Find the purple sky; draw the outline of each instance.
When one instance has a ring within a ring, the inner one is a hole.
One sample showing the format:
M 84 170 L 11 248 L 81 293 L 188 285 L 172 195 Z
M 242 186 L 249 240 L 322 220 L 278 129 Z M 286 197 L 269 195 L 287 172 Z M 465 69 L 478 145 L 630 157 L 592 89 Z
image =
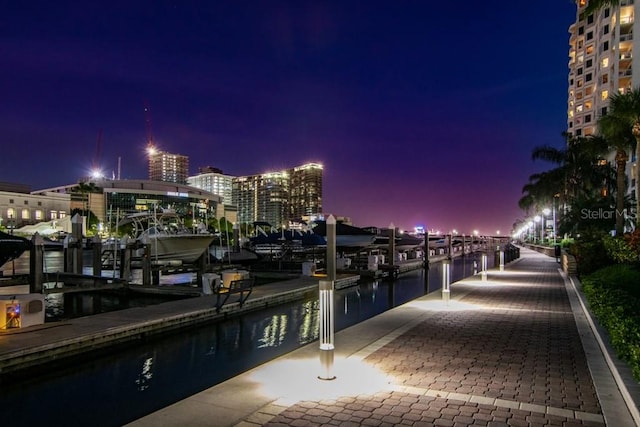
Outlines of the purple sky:
M 97 160 L 107 173 L 116 172 L 121 158 L 121 178 L 147 178 L 144 150 L 147 133 L 144 106 L 150 105 L 153 138 L 160 149 L 189 156 L 192 175 L 199 166 L 215 166 L 232 175 L 248 175 L 295 166 L 312 160 L 324 163 L 324 211 L 351 217 L 356 226 L 396 226 L 407 228 L 420 224 L 445 231 L 509 232 L 514 221 L 524 215 L 516 204 L 529 175 L 551 166 L 530 160 L 533 147 L 544 144 L 562 147 L 566 120 L 568 28 L 575 18 L 575 3 L 569 0 L 457 2 L 405 1 L 213 1 L 5 2 L 0 9 L 0 181 L 24 183 L 38 189 L 73 183 Z M 101 150 L 96 141 L 102 129 Z

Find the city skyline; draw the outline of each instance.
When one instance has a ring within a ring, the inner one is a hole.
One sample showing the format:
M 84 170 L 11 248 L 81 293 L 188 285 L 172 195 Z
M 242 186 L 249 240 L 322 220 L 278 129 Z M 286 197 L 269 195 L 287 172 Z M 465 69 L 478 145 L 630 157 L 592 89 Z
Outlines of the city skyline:
M 397 6 L 387 2 L 294 4 L 279 1 L 242 7 L 232 2 L 192 2 L 185 4 L 145 2 L 114 4 L 106 7 L 68 2 L 33 5 L 10 4 L 6 9 L 7 20 L 0 28 L 3 55 L 0 59 L 4 99 L 0 112 L 0 134 L 3 144 L 0 181 L 24 183 L 38 189 L 73 183 L 98 162 L 108 177 L 120 171 L 122 179 L 140 179 L 147 176 L 146 142 L 150 133 L 159 149 L 190 157 L 190 176 L 200 167 L 213 166 L 235 176 L 257 174 L 315 161 L 324 164 L 324 211 L 352 218 L 354 225 L 387 227 L 390 223 L 405 229 L 421 224 L 433 229 L 508 233 L 514 221 L 525 214 L 516 205 L 529 175 L 550 167 L 530 160 L 533 147 L 546 144 L 562 147 L 566 120 L 568 29 L 575 19 L 575 3 L 545 1 L 534 4 L 432 5 L 411 2 Z M 533 22 L 544 23 L 544 31 L 537 30 Z

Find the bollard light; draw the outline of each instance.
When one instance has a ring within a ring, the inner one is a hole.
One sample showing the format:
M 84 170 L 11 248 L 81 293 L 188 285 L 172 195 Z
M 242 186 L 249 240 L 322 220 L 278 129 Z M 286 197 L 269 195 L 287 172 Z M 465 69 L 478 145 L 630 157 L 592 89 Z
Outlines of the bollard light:
M 319 342 L 321 369 L 321 372 L 318 378 L 324 380 L 332 380 L 336 378 L 333 374 L 334 350 L 334 309 L 333 305 L 334 295 L 334 281 L 322 280 L 319 283 Z
M 481 267 L 482 277 L 482 281 L 486 281 L 487 279 L 487 254 L 483 252 L 481 256 Z
M 448 303 L 450 299 L 450 260 L 446 259 L 442 261 L 442 300 Z
M 500 250 L 499 255 L 499 269 L 500 271 L 504 271 L 505 259 L 505 254 L 504 250 Z

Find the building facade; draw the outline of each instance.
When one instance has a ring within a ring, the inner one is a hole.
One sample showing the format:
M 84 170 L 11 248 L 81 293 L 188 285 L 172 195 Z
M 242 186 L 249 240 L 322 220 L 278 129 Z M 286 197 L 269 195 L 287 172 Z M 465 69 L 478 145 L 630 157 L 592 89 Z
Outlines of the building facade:
M 52 194 L 65 194 L 69 200 L 76 200 L 81 202 L 82 210 L 89 210 L 97 218 L 99 231 L 107 233 L 113 233 L 117 223 L 125 214 L 164 209 L 171 209 L 187 220 L 191 219 L 195 222 L 202 221 L 207 223 L 209 219 L 218 219 L 225 215 L 224 207 L 221 197 L 198 188 L 172 183 L 148 180 L 119 180 L 98 179 L 91 181 L 92 191 L 83 193 L 79 191 L 80 183 L 42 190 L 37 193 Z M 232 222 L 238 218 L 227 218 Z
M 290 219 L 300 219 L 306 216 L 322 213 L 323 166 L 318 163 L 309 163 L 304 165 L 296 167 L 290 170 Z
M 235 177 L 223 174 L 222 170 L 211 167 L 201 167 L 198 174 L 199 175 L 187 177 L 187 184 L 194 187 L 199 188 L 222 197 L 223 203 L 230 205 L 232 202 L 232 184 Z
M 634 21 L 635 14 L 640 11 L 640 3 L 634 4 L 634 0 L 621 0 L 616 7 L 608 6 L 593 14 L 581 17 L 583 9 L 588 5 L 588 0 L 577 0 L 576 22 L 570 26 L 569 51 L 568 102 L 567 131 L 574 136 L 588 136 L 597 134 L 597 120 L 607 112 L 611 95 L 618 93 L 623 94 L 640 86 L 640 55 L 634 55 L 634 33 L 640 35 L 640 22 Z M 636 153 L 629 151 L 630 159 L 627 168 L 629 188 L 628 194 L 635 198 L 635 182 L 638 172 Z
M 58 194 L 53 192 L 31 193 L 27 187 L 15 184 L 7 185 L 0 182 L 0 228 L 13 229 L 42 222 L 63 219 L 71 212 L 70 201 L 70 195 L 66 194 Z
M 189 161 L 188 156 L 177 154 L 173 154 L 151 148 L 148 150 L 149 180 L 156 181 L 161 181 L 182 184 L 187 184 L 187 180 L 189 173 Z
M 311 163 L 284 170 L 254 175 L 237 177 L 232 180 L 232 204 L 238 208 L 238 219 L 240 223 L 267 222 L 276 227 L 286 227 L 291 220 L 300 220 L 305 217 L 322 212 L 322 178 L 323 166 L 317 163 Z

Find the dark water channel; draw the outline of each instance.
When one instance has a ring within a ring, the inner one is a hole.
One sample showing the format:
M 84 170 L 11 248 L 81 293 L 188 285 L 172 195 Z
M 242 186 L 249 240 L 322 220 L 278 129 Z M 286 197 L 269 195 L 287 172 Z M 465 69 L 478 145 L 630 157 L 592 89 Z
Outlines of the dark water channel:
M 302 300 L 251 313 L 222 322 L 214 323 L 120 348 L 103 350 L 99 355 L 92 354 L 68 367 L 57 367 L 29 378 L 0 380 L 0 386 L 3 391 L 2 407 L 21 425 L 76 426 L 118 426 L 139 418 L 226 380 L 258 365 L 316 340 L 318 336 L 318 300 Z M 425 294 L 424 272 L 420 270 L 400 275 L 395 281 L 385 280 L 364 283 L 335 292 L 336 331 L 360 322 Z M 452 282 L 472 274 L 474 261 L 479 255 L 455 259 L 452 265 Z M 431 266 L 429 292 L 441 287 L 440 264 Z

